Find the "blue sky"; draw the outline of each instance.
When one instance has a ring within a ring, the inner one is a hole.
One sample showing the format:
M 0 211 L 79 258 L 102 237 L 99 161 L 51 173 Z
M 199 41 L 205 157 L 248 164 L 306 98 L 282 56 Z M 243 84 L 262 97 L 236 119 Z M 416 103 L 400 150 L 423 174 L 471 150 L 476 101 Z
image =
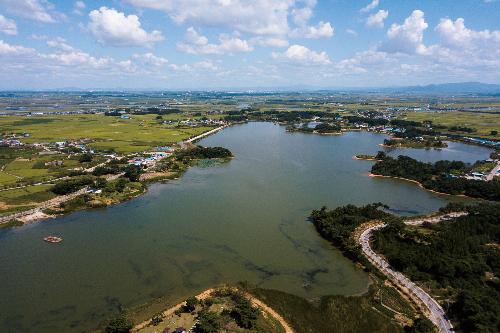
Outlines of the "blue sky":
M 469 81 L 500 83 L 500 0 L 358 0 L 121 0 L 99 1 L 39 0 L 0 0 L 0 89 L 49 89 L 69 87 L 91 88 L 164 89 L 227 89 L 308 86 L 322 88 L 390 86 Z

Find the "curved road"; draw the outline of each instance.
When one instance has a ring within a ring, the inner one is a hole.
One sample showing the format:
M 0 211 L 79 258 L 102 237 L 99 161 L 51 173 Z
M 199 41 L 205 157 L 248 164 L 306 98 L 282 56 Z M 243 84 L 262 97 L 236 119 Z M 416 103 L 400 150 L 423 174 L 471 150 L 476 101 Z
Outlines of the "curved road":
M 362 248 L 363 253 L 371 263 L 375 266 L 394 283 L 407 293 L 413 299 L 418 303 L 422 303 L 427 307 L 429 319 L 438 327 L 440 332 L 444 333 L 453 332 L 454 330 L 452 325 L 441 306 L 432 297 L 410 280 L 402 274 L 392 269 L 386 260 L 372 250 L 369 241 L 371 236 L 374 231 L 384 228 L 387 224 L 381 223 L 371 226 L 362 232 L 358 240 Z M 459 212 L 437 217 L 405 221 L 406 225 L 419 225 L 425 223 L 436 223 L 467 214 L 462 212 Z

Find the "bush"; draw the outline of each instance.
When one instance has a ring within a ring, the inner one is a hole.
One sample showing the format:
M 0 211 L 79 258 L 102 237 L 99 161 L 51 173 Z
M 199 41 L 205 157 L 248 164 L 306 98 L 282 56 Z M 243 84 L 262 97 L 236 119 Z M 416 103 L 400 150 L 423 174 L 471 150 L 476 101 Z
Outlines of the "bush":
M 94 159 L 93 158 L 92 154 L 85 153 L 87 154 L 83 154 L 79 157 L 78 161 L 81 163 L 85 163 L 90 162 Z
M 108 333 L 128 333 L 133 326 L 131 321 L 123 315 L 121 315 L 117 317 L 110 320 L 105 328 L 105 332 Z

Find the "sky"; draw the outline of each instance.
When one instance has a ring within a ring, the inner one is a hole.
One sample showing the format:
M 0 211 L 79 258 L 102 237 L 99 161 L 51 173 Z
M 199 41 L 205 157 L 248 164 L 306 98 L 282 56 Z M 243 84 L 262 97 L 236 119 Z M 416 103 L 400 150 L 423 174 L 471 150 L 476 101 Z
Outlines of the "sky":
M 77 88 L 88 89 L 238 89 L 307 87 L 320 88 L 408 86 L 436 83 L 478 81 L 488 83 L 500 83 L 500 0 L 210 0 L 110 0 L 106 1 L 38 0 L 0 0 L 0 90 Z

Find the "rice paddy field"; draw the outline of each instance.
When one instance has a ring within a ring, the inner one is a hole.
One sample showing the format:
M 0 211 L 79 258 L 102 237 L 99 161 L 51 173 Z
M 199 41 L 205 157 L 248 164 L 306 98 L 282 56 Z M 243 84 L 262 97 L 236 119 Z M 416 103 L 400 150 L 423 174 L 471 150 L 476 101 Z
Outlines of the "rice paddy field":
M 202 133 L 210 129 L 209 127 L 180 127 L 162 124 L 155 119 L 155 115 L 134 115 L 129 119 L 121 119 L 120 117 L 106 116 L 99 114 L 87 114 L 83 115 L 71 115 L 28 117 L 8 116 L 0 118 L 0 133 L 29 133 L 29 137 L 21 138 L 26 143 L 53 142 L 86 138 L 94 140 L 91 146 L 102 149 L 113 149 L 119 152 L 123 153 L 144 151 L 158 145 L 174 143 Z M 164 120 L 179 118 L 175 115 L 164 116 Z
M 490 131 L 496 131 L 500 132 L 500 114 L 481 112 L 411 112 L 407 114 L 406 119 L 416 121 L 430 120 L 435 124 L 443 125 L 449 127 L 454 126 L 458 126 L 474 128 L 476 131 L 467 135 L 473 136 L 477 136 L 494 139 L 500 139 L 500 135 L 492 135 Z M 458 132 L 457 134 L 464 134 Z

